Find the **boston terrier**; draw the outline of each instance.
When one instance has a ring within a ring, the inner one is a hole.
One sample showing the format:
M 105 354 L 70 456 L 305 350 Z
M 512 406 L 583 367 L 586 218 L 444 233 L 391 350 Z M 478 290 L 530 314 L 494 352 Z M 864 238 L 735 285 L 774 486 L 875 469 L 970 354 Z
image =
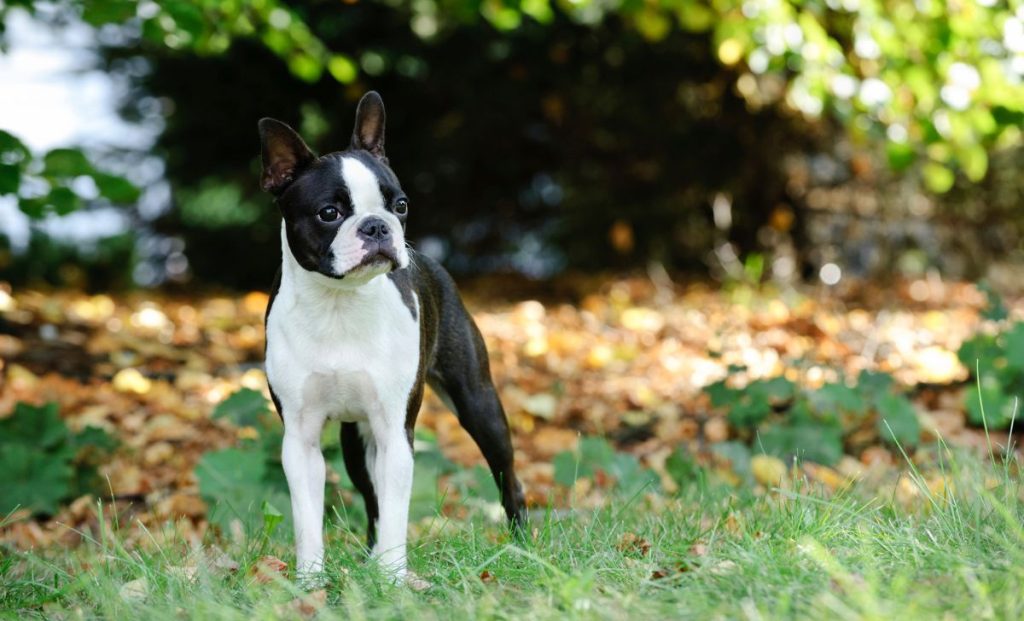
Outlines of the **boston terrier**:
M 340 438 L 346 470 L 365 502 L 368 519 L 367 542 L 375 559 L 397 580 L 406 576 L 407 522 L 413 476 L 413 429 L 427 383 L 455 414 L 482 451 L 500 491 L 503 507 L 514 530 L 522 528 L 525 518 L 524 497 L 514 470 L 509 426 L 491 378 L 487 353 L 480 333 L 463 304 L 451 277 L 437 262 L 408 248 L 404 231 L 411 204 L 385 154 L 385 111 L 381 97 L 371 90 L 359 102 L 349 149 L 317 157 L 290 126 L 267 117 L 258 122 L 262 157 L 261 187 L 272 195 L 281 213 L 282 265 L 275 282 L 266 315 L 266 373 L 273 401 L 284 424 L 282 460 L 291 496 L 299 576 L 319 576 L 324 560 L 323 527 L 325 464 L 320 445 L 321 429 L 330 418 L 341 420 Z

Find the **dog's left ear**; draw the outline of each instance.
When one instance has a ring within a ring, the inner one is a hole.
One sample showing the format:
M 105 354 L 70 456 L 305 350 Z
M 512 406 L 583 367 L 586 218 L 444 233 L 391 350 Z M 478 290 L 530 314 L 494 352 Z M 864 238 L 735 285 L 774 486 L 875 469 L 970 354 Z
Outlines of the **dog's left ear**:
M 261 186 L 263 190 L 276 195 L 281 193 L 315 157 L 303 140 L 291 127 L 275 119 L 262 118 L 258 125 L 261 142 L 261 152 L 263 169 L 261 176 Z
M 351 148 L 367 150 L 376 157 L 385 159 L 384 147 L 385 135 L 385 111 L 382 99 L 376 91 L 369 91 L 360 100 L 357 109 L 354 129 L 351 142 Z

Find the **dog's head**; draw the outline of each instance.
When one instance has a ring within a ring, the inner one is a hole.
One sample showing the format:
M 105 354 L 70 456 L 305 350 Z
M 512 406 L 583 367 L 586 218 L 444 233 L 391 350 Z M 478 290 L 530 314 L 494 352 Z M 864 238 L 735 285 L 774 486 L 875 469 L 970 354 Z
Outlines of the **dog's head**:
M 282 213 L 287 244 L 296 261 L 303 269 L 331 278 L 359 282 L 408 265 L 409 257 L 405 242 L 404 228 L 409 206 L 408 200 L 384 154 L 385 112 L 381 97 L 373 91 L 364 94 L 358 105 L 351 143 L 347 150 L 316 157 L 297 133 L 284 123 L 268 118 L 259 121 L 262 155 L 261 187 L 273 195 Z

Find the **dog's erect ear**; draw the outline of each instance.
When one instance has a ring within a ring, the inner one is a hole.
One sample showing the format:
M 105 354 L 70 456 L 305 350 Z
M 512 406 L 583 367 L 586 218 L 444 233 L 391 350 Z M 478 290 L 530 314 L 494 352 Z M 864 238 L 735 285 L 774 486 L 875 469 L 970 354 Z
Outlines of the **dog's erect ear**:
M 258 124 L 261 143 L 261 152 L 263 169 L 261 176 L 261 186 L 263 190 L 276 195 L 283 191 L 305 167 L 313 161 L 314 155 L 299 135 L 288 125 L 271 118 L 262 118 Z
M 379 94 L 374 91 L 369 91 L 361 99 L 357 108 L 355 123 L 351 144 L 352 149 L 364 149 L 379 158 L 384 158 L 385 124 L 385 112 L 383 102 Z

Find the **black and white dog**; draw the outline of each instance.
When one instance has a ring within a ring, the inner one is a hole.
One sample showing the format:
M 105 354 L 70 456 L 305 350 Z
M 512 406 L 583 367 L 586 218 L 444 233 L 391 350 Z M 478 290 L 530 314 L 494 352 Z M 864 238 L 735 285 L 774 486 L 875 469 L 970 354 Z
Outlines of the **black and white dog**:
M 340 419 L 344 462 L 351 478 L 364 499 L 369 520 L 367 539 L 375 558 L 398 579 L 405 575 L 408 513 L 413 475 L 413 429 L 427 382 L 446 403 L 482 450 L 499 488 L 505 512 L 514 527 L 521 527 L 525 518 L 523 494 L 513 469 L 513 451 L 506 417 L 491 380 L 487 354 L 481 335 L 462 303 L 452 279 L 436 262 L 408 248 L 403 234 L 410 204 L 384 154 L 385 110 L 377 92 L 367 92 L 359 103 L 350 148 L 317 158 L 293 129 L 268 117 L 259 122 L 262 153 L 262 188 L 273 195 L 283 218 L 281 233 L 283 259 L 266 315 L 266 372 L 274 403 L 285 425 L 282 460 L 291 495 L 299 575 L 312 576 L 322 571 L 325 465 L 320 446 L 321 430 L 328 419 Z

